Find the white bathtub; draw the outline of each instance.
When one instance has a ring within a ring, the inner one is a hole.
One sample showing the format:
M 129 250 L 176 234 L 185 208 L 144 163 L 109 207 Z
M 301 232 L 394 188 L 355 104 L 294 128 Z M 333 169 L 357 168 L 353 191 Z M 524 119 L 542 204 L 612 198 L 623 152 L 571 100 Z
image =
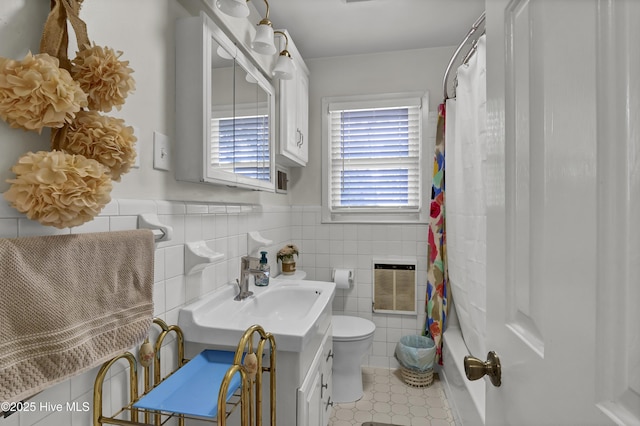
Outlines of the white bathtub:
M 485 380 L 470 381 L 465 377 L 463 362 L 464 357 L 469 354 L 457 324 L 450 324 L 443 335 L 443 367 L 440 371 L 440 375 L 445 385 L 445 391 L 455 419 L 457 426 L 479 426 L 485 424 Z

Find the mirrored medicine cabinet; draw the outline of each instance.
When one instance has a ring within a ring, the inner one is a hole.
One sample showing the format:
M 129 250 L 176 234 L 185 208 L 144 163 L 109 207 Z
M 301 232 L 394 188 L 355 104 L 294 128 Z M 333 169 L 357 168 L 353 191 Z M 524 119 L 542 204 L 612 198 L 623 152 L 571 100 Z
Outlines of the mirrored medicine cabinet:
M 273 86 L 232 41 L 207 15 L 201 15 L 178 20 L 176 25 L 176 137 L 177 141 L 176 158 L 176 180 L 226 185 L 274 192 L 274 141 L 273 116 L 275 99 Z

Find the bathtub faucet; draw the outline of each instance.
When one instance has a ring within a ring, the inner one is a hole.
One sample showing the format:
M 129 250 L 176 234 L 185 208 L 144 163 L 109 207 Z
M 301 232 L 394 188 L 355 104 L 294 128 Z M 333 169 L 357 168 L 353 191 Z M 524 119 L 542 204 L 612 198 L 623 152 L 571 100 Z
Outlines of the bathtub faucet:
M 244 256 L 241 259 L 241 263 L 240 280 L 236 279 L 239 288 L 239 292 L 237 296 L 235 296 L 234 300 L 239 301 L 243 300 L 254 294 L 249 289 L 249 277 L 253 275 L 258 278 L 264 278 L 265 276 L 264 272 L 259 270 L 258 267 L 260 259 L 256 257 Z

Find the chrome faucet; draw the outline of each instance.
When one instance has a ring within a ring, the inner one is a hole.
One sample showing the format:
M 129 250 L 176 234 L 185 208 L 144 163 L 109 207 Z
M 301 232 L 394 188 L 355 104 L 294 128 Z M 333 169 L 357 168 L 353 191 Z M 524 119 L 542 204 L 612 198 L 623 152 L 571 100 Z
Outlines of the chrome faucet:
M 236 282 L 239 288 L 239 293 L 233 300 L 239 301 L 243 300 L 252 295 L 254 293 L 249 290 L 249 277 L 252 276 L 259 278 L 265 278 L 265 273 L 258 269 L 260 259 L 256 257 L 244 256 L 241 259 L 241 263 L 240 280 L 236 279 Z

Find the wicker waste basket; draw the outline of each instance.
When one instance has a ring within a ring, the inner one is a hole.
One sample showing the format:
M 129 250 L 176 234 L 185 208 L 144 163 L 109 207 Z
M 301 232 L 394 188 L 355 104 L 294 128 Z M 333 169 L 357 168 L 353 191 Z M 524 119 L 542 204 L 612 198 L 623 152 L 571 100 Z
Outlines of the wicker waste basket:
M 433 384 L 433 366 L 435 358 L 435 343 L 431 338 L 419 335 L 402 336 L 395 349 L 395 357 L 398 361 L 401 367 L 401 374 L 406 384 L 415 387 L 425 387 Z

